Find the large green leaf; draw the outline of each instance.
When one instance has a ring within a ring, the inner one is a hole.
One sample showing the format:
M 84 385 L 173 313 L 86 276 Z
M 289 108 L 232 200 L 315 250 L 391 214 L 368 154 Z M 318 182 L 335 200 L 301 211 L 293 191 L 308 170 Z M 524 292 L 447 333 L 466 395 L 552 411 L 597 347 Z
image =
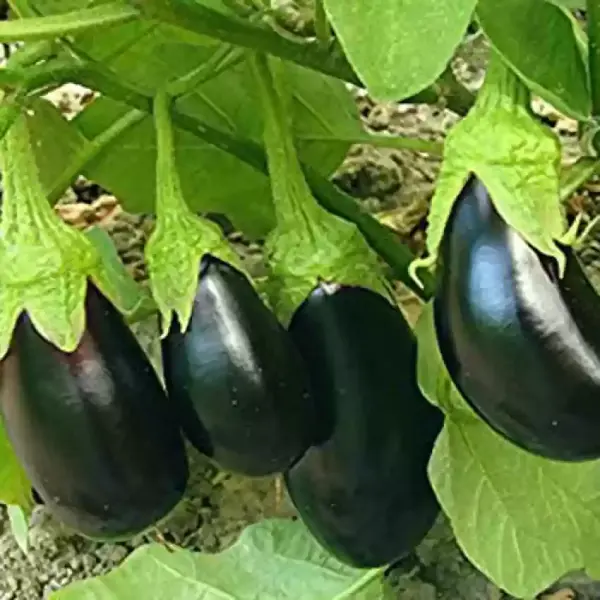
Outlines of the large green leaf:
M 5 431 L 2 421 L 0 419 L 0 503 L 19 506 L 25 509 L 29 509 L 32 503 L 31 490 L 29 482 L 15 454 Z
M 208 144 L 188 132 L 178 131 L 176 135 L 176 155 L 185 197 L 194 210 L 223 212 L 240 228 L 252 236 L 265 235 L 273 225 L 273 211 L 268 177 L 231 155 Z M 301 158 L 326 176 L 339 165 L 348 147 L 347 143 L 315 142 L 311 138 L 349 137 L 359 135 L 361 130 L 354 105 L 342 83 L 291 64 L 288 68 L 295 100 L 293 106 L 295 129 Z M 152 120 L 148 117 L 121 136 L 110 150 L 105 152 L 85 170 L 86 175 L 102 184 L 118 196 L 130 211 L 152 211 L 155 195 L 155 138 Z M 213 126 L 239 137 L 259 141 L 262 134 L 262 115 L 257 99 L 247 91 L 255 88 L 245 63 L 208 82 L 199 90 L 179 104 L 182 110 Z M 126 107 L 107 98 L 100 98 L 76 118 L 75 122 L 84 136 L 91 139 L 125 113 Z
M 461 40 L 471 19 L 477 0 L 402 0 L 381 0 L 373 1 L 323 0 L 329 17 L 350 62 L 372 95 L 381 100 L 400 100 L 415 94 L 434 82 L 443 71 Z
M 146 22 L 135 22 L 114 27 L 101 35 L 83 34 L 76 37 L 76 46 L 143 93 L 153 95 L 158 87 L 184 76 L 205 63 L 222 45 L 210 39 L 205 44 L 190 39 L 178 29 Z M 187 200 L 195 210 L 225 212 L 236 225 L 251 235 L 264 235 L 274 225 L 268 178 L 240 161 L 184 132 L 179 132 L 177 138 L 177 158 Z M 361 134 L 360 122 L 352 97 L 342 82 L 294 65 L 288 65 L 294 96 L 293 117 L 301 158 L 323 175 L 329 175 L 340 163 L 349 147 L 349 143 L 329 141 L 338 137 L 347 139 Z M 176 105 L 187 114 L 236 137 L 259 141 L 262 135 L 262 120 L 259 101 L 254 92 L 254 83 L 246 60 L 205 82 Z M 155 148 L 152 122 L 150 117 L 125 133 L 86 170 L 87 175 L 112 191 L 132 211 L 151 211 L 154 200 L 154 176 Z M 106 98 L 100 98 L 75 119 L 81 132 L 89 139 L 99 134 L 128 109 Z M 41 12 L 64 11 L 77 0 L 36 0 L 35 5 Z M 325 138 L 326 141 L 301 142 L 303 138 Z
M 32 103 L 28 115 L 28 123 L 31 134 L 35 141 L 34 148 L 39 175 L 43 188 L 47 192 L 52 190 L 57 180 L 70 163 L 83 148 L 86 140 L 62 115 L 58 109 L 48 101 L 39 99 Z
M 565 10 L 551 3 L 534 0 L 478 0 L 477 16 L 484 31 L 495 48 L 523 79 L 533 91 L 568 115 L 578 119 L 587 119 L 591 110 L 590 94 L 588 88 L 586 67 L 575 29 L 580 27 Z
M 471 561 L 500 587 L 518 598 L 532 598 L 569 570 L 600 564 L 600 461 L 581 463 L 554 462 L 525 452 L 497 434 L 472 411 L 451 382 L 436 346 L 432 307 L 429 303 L 424 309 L 417 324 L 419 384 L 427 398 L 446 412 L 446 422 L 436 443 L 429 465 L 429 474 L 436 494 L 445 512 L 449 517 L 459 545 Z
M 51 600 L 146 600 L 256 600 L 382 600 L 382 585 L 378 570 L 356 570 L 340 563 L 320 547 L 300 521 L 273 519 L 248 527 L 232 547 L 217 555 L 196 553 L 180 549 L 170 550 L 158 544 L 145 545 L 135 551 L 123 564 L 108 575 L 72 584 L 50 596 Z

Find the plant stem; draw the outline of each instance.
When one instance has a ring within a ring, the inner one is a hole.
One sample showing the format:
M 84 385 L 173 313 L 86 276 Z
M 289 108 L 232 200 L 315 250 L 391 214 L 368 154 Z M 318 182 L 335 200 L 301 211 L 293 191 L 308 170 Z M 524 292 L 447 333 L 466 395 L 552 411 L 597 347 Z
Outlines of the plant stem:
M 600 171 L 600 160 L 589 157 L 582 157 L 572 164 L 562 170 L 560 178 L 560 197 L 562 202 L 566 202 L 579 187 L 589 180 L 592 176 Z
M 588 50 L 591 94 L 592 100 L 592 114 L 597 120 L 600 119 L 600 0 L 586 0 L 587 20 Z
M 324 0 L 315 0 L 315 15 L 314 17 L 316 37 L 318 41 L 323 47 L 327 48 L 329 44 L 331 36 L 331 32 L 324 4 Z
M 400 241 L 393 231 L 382 224 L 361 208 L 354 198 L 345 193 L 327 179 L 318 173 L 311 167 L 303 165 L 306 178 L 316 198 L 322 206 L 331 212 L 356 224 L 370 245 L 389 266 L 395 278 L 402 282 L 423 300 L 427 300 L 432 296 L 434 288 L 434 280 L 432 275 L 425 271 L 419 274 L 423 288 L 418 286 L 408 273 L 408 267 L 415 258 L 411 251 Z
M 136 109 L 132 109 L 111 125 L 95 138 L 89 141 L 70 164 L 65 169 L 55 181 L 48 195 L 49 202 L 53 204 L 59 200 L 68 186 L 83 172 L 86 166 L 102 152 L 105 147 L 120 135 L 147 116 L 147 113 Z
M 474 95 L 465 87 L 459 82 L 450 66 L 448 66 L 434 85 L 438 88 L 440 97 L 445 101 L 449 109 L 460 115 L 466 115 L 474 103 L 475 99 Z
M 30 17 L 7 21 L 0 21 L 0 41 L 5 42 L 30 41 L 50 39 L 62 36 L 121 23 L 135 19 L 139 16 L 137 11 L 119 2 L 115 2 L 70 12 L 40 17 Z
M 5 65 L 7 69 L 14 69 L 18 67 L 24 67 L 32 65 L 43 60 L 48 59 L 55 55 L 57 50 L 56 45 L 54 40 L 42 40 L 44 41 L 33 42 L 22 46 L 12 54 Z
M 157 142 L 156 178 L 157 182 L 156 213 L 158 220 L 163 221 L 174 215 L 186 213 L 190 210 L 184 200 L 179 177 L 175 164 L 175 147 L 172 121 L 170 111 L 172 100 L 164 89 L 156 93 L 153 103 L 154 122 Z
M 28 93 L 31 93 L 49 86 L 56 87 L 76 77 L 81 67 L 71 57 L 67 58 L 58 58 L 26 67 L 6 68 L 0 72 L 0 87 L 13 87 L 18 85 Z
M 22 19 L 25 18 L 34 17 L 38 16 L 38 15 L 32 6 L 29 0 L 8 0 L 8 4 L 17 16 Z
M 178 79 L 173 81 L 167 85 L 167 90 L 169 94 L 174 100 L 185 96 L 195 91 L 200 85 L 242 62 L 246 59 L 247 53 L 244 49 L 238 47 L 222 44 L 208 60 L 198 66 L 197 68 Z
M 443 153 L 443 143 L 405 136 L 401 136 L 380 134 L 374 134 L 366 131 L 360 134 L 348 136 L 344 135 L 332 137 L 320 136 L 302 136 L 298 139 L 304 142 L 344 142 L 348 144 L 367 144 L 375 147 L 396 149 L 401 150 L 408 150 L 426 153 L 432 156 L 442 157 Z
M 129 4 L 137 8 L 145 16 L 200 35 L 213 37 L 229 43 L 257 51 L 268 53 L 358 85 L 362 84 L 343 55 L 326 52 L 316 43 L 312 41 L 303 43 L 284 38 L 272 30 L 251 24 L 240 19 L 233 19 L 193 0 L 128 0 Z
M 368 242 L 390 266 L 395 276 L 424 299 L 429 298 L 433 287 L 433 277 L 423 274 L 422 279 L 425 289 L 421 290 L 409 276 L 407 270 L 414 256 L 398 239 L 394 233 L 360 208 L 355 199 L 346 194 L 327 179 L 306 165 L 302 165 L 308 182 L 318 201 L 327 209 L 341 217 L 356 223 Z M 171 106 L 170 113 L 174 124 L 212 145 L 234 156 L 265 175 L 268 171 L 264 149 L 259 145 L 251 141 L 235 138 L 196 119 L 182 112 L 175 106 Z M 128 87 L 115 78 L 100 64 L 81 71 L 80 81 L 84 85 L 148 113 L 152 112 L 152 98 Z
M 257 53 L 251 59 L 257 89 L 261 102 L 264 124 L 263 135 L 274 207 L 278 227 L 302 227 L 301 223 L 306 226 L 306 231 L 310 233 L 313 229 L 319 227 L 322 208 L 312 195 L 298 158 L 292 133 L 291 105 L 292 95 L 279 69 L 281 62 L 269 64 L 269 56 Z
M 194 0 L 126 0 L 130 5 L 136 8 L 147 18 L 157 20 L 202 36 L 208 36 L 229 43 L 272 55 L 356 85 L 363 85 L 339 47 L 325 48 L 317 40 L 303 42 L 293 41 L 283 37 L 272 30 L 256 26 L 240 19 L 233 19 Z M 473 101 L 472 95 L 458 81 L 449 79 L 445 86 L 448 96 L 444 99 L 447 107 L 458 114 L 464 115 Z M 428 87 L 412 97 L 401 100 L 410 103 L 436 103 L 439 99 L 439 90 L 435 87 Z

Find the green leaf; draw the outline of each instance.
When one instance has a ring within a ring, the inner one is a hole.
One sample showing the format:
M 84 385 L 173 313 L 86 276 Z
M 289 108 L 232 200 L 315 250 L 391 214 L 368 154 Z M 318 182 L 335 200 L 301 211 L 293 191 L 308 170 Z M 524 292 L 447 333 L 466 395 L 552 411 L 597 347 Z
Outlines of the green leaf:
M 95 7 L 82 9 L 71 12 L 64 12 L 64 8 L 60 13 L 45 17 L 37 17 L 4 21 L 0 22 L 0 41 L 4 42 L 31 41 L 56 38 L 65 35 L 71 35 L 83 31 L 91 29 L 95 31 L 104 27 L 109 27 L 115 24 L 132 20 L 137 17 L 137 10 L 118 2 L 111 2 Z
M 252 237 L 259 237 L 269 230 L 273 223 L 273 211 L 269 193 L 267 177 L 233 156 L 204 142 L 189 132 L 176 130 L 176 158 L 182 184 L 182 191 L 191 209 L 201 212 L 217 212 L 226 214 L 237 227 Z M 83 173 L 90 179 L 99 183 L 119 198 L 126 210 L 133 213 L 154 212 L 156 200 L 155 170 L 156 160 L 156 147 L 152 118 L 148 117 L 117 138 L 107 151 L 85 167 Z M 98 99 L 76 119 L 76 124 L 87 139 L 92 139 L 110 123 L 122 117 L 128 110 L 127 106 L 104 97 Z
M 133 552 L 122 565 L 107 575 L 72 584 L 52 594 L 49 600 L 115 600 L 125 598 L 136 600 L 150 597 L 154 600 L 257 600 L 382 600 L 382 585 L 378 570 L 359 570 L 341 564 L 318 545 L 301 522 L 279 519 L 270 519 L 248 527 L 233 546 L 216 555 L 189 552 L 182 549 L 169 550 L 157 544 L 145 545 Z
M 39 178 L 44 192 L 48 193 L 53 189 L 56 182 L 71 162 L 83 148 L 86 140 L 71 123 L 67 121 L 56 107 L 48 101 L 42 98 L 31 101 L 27 122 L 31 138 L 36 141 L 33 146 Z
M 440 408 L 445 412 L 452 412 L 455 418 L 461 417 L 469 420 L 478 419 L 471 409 L 467 406 L 445 370 L 439 348 L 435 328 L 433 309 L 433 304 L 430 300 L 422 309 L 415 327 L 415 333 L 418 342 L 417 361 L 417 379 L 423 395 L 432 403 Z
M 444 511 L 450 518 L 458 543 L 471 562 L 504 590 L 519 598 L 534 597 L 568 571 L 582 567 L 584 560 L 580 549 L 582 533 L 587 531 L 597 545 L 597 515 L 588 515 L 591 508 L 578 500 L 575 491 L 587 477 L 599 482 L 600 463 L 572 465 L 551 462 L 526 453 L 503 439 L 483 423 L 456 421 L 450 415 L 435 445 L 429 468 L 432 484 Z
M 262 237 L 273 227 L 274 217 L 268 179 L 264 174 L 231 155 L 208 144 L 190 133 L 176 130 L 176 155 L 184 195 L 193 210 L 225 213 L 235 225 L 252 237 Z M 303 159 L 322 175 L 329 175 L 339 165 L 349 146 L 348 142 L 331 143 L 331 137 L 352 138 L 362 134 L 355 109 L 342 83 L 289 64 L 290 77 L 294 83 L 294 110 L 299 150 Z M 151 211 L 155 199 L 154 178 L 156 152 L 152 119 L 148 118 L 130 128 L 105 152 L 85 169 L 85 174 L 113 192 L 131 212 Z M 262 125 L 261 110 L 256 98 L 246 93 L 253 86 L 245 63 L 204 84 L 194 96 L 179 102 L 177 106 L 205 122 L 242 138 L 260 142 Z M 74 120 L 85 138 L 91 139 L 124 114 L 128 108 L 107 98 L 99 98 Z M 321 137 L 326 141 L 312 141 Z
M 177 159 L 186 198 L 193 210 L 223 212 L 231 218 L 236 226 L 255 237 L 264 236 L 275 223 L 267 177 L 247 164 L 185 132 L 177 131 L 176 136 Z M 115 26 L 101 35 L 85 34 L 76 36 L 76 46 L 140 92 L 148 95 L 204 65 L 223 45 L 212 41 L 204 45 L 193 43 L 178 30 L 151 22 L 143 21 Z M 331 137 L 351 138 L 362 133 L 356 106 L 350 93 L 342 82 L 289 63 L 289 75 L 293 82 L 295 99 L 293 103 L 295 130 L 302 159 L 322 175 L 328 176 L 339 166 L 350 146 L 347 142 L 331 143 Z M 255 86 L 246 60 L 200 85 L 196 91 L 180 99 L 176 106 L 186 114 L 241 139 L 261 142 L 263 126 L 259 100 L 253 92 Z M 154 183 L 155 149 L 152 120 L 149 116 L 145 121 L 131 128 L 86 169 L 85 174 L 116 194 L 129 212 L 151 211 L 155 197 Z M 87 140 L 96 137 L 130 108 L 103 97 L 93 102 L 74 121 Z M 52 10 L 65 10 L 62 0 L 36 0 L 36 7 L 45 13 Z M 78 3 L 74 0 L 68 5 L 75 8 Z M 324 136 L 327 141 L 313 141 Z
M 581 463 L 555 462 L 527 453 L 498 435 L 472 411 L 451 381 L 445 368 L 436 342 L 431 304 L 427 304 L 417 324 L 418 345 L 418 382 L 425 396 L 445 412 L 446 418 L 444 427 L 436 442 L 429 464 L 429 475 L 437 497 L 450 520 L 459 545 L 469 560 L 498 586 L 517 598 L 532 598 L 570 570 L 600 564 L 600 510 L 598 503 L 600 495 L 600 461 Z
M 317 203 L 303 174 L 291 134 L 291 92 L 281 61 L 260 56 L 255 59 L 256 84 L 261 96 L 265 122 L 264 137 L 277 223 L 265 242 L 265 254 L 270 271 L 269 294 L 272 307 L 282 322 L 286 323 L 296 309 L 320 280 L 368 287 L 389 296 L 377 257 L 356 226 L 328 212 Z
M 485 33 L 495 48 L 527 84 L 533 92 L 539 95 L 562 112 L 576 119 L 582 120 L 590 117 L 591 103 L 586 66 L 575 32 L 581 27 L 565 10 L 553 4 L 536 0 L 479 0 L 477 7 L 477 17 Z
M 2 420 L 0 420 L 0 503 L 19 506 L 26 510 L 30 509 L 33 503 L 30 484 L 16 456 L 6 433 Z
M 380 100 L 401 100 L 417 93 L 432 83 L 441 75 L 462 39 L 478 0 L 402 0 L 380 0 L 376 2 L 349 2 L 345 0 L 324 0 L 326 10 L 348 59 L 372 96 Z
M 29 547 L 29 526 L 27 514 L 21 506 L 12 504 L 7 506 L 7 510 L 12 534 L 15 538 L 17 544 L 23 553 L 27 554 Z
M 154 104 L 154 119 L 157 137 L 157 220 L 155 228 L 147 242 L 145 252 L 153 295 L 161 313 L 162 337 L 166 336 L 170 328 L 173 312 L 177 315 L 181 330 L 185 332 L 190 321 L 194 297 L 198 283 L 200 260 L 204 254 L 209 253 L 241 269 L 240 261 L 216 224 L 193 214 L 186 204 L 182 191 L 181 183 L 175 162 L 173 130 L 169 112 L 171 99 L 162 91 L 157 94 Z
M 506 222 L 522 234 L 529 243 L 545 254 L 555 257 L 562 269 L 564 265 L 564 255 L 554 242 L 563 235 L 565 227 L 559 193 L 560 165 L 560 144 L 556 135 L 533 118 L 528 105 L 529 92 L 498 55 L 493 53 L 485 80 L 474 107 L 466 117 L 451 129 L 445 143 L 444 158 L 431 205 L 427 238 L 427 247 L 430 255 L 429 262 L 434 262 L 454 201 L 471 172 L 475 173 L 489 191 L 496 208 Z

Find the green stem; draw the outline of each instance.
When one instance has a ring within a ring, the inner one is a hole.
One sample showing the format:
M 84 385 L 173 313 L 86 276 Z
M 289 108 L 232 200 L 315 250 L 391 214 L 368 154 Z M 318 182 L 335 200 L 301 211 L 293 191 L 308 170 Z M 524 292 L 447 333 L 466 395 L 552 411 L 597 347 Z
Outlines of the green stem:
M 29 93 L 35 92 L 48 87 L 57 87 L 63 83 L 76 78 L 81 68 L 71 57 L 67 58 L 58 58 L 41 63 L 25 67 L 11 68 L 6 68 L 0 72 L 0 87 L 13 87 L 18 85 Z
M 111 143 L 128 129 L 142 120 L 147 117 L 147 113 L 136 109 L 132 109 L 111 125 L 95 138 L 88 142 L 75 158 L 58 177 L 52 186 L 47 198 L 52 205 L 61 198 L 66 188 L 84 171 L 86 166 L 93 160 Z
M 314 17 L 316 38 L 321 45 L 326 48 L 328 47 L 331 37 L 331 32 L 324 4 L 324 0 L 315 0 L 315 15 Z
M 562 202 L 566 202 L 577 190 L 595 174 L 600 171 L 600 160 L 588 157 L 584 157 L 579 159 L 573 164 L 565 168 L 561 171 L 560 184 L 560 197 Z
M 600 0 L 586 0 L 587 20 L 588 48 L 590 80 L 592 103 L 592 114 L 596 119 L 600 119 Z
M 231 68 L 235 67 L 246 59 L 247 55 L 246 49 L 229 44 L 221 43 L 208 60 L 199 65 L 196 69 L 169 83 L 166 88 L 168 93 L 174 100 L 179 99 L 195 91 L 198 87 L 206 82 Z M 253 13 L 247 18 L 252 22 L 260 17 L 262 13 Z M 235 1 L 234 4 L 239 7 Z
M 198 87 L 227 70 L 239 64 L 245 60 L 247 53 L 244 49 L 224 44 L 219 46 L 211 57 L 191 72 L 172 82 L 167 85 L 168 94 L 174 99 L 179 99 L 197 90 Z
M 0 22 L 0 42 L 30 41 L 50 39 L 66 35 L 70 35 L 91 29 L 96 30 L 100 28 L 130 21 L 140 16 L 136 10 L 119 2 L 113 2 L 71 12 L 40 17 L 30 17 Z
M 139 10 L 144 16 L 202 36 L 209 36 L 231 44 L 270 54 L 356 85 L 363 85 L 339 47 L 332 50 L 325 48 L 317 41 L 298 42 L 283 37 L 273 30 L 255 26 L 241 19 L 233 19 L 194 0 L 127 0 L 128 4 Z M 448 108 L 460 114 L 465 114 L 464 98 L 471 94 L 455 82 L 447 87 L 450 94 L 445 100 Z M 403 99 L 403 102 L 420 103 L 436 103 L 439 99 L 438 91 L 434 88 L 430 87 L 409 98 Z
M 332 76 L 360 85 L 360 81 L 343 55 L 326 53 L 316 42 L 297 42 L 284 38 L 272 30 L 251 24 L 241 19 L 233 19 L 194 0 L 128 0 L 129 4 L 136 8 L 145 16 L 200 35 L 213 37 L 229 43 L 257 51 L 269 53 L 284 59 L 292 61 Z
M 434 287 L 434 278 L 428 271 L 418 274 L 424 287 L 420 288 L 408 274 L 408 268 L 415 257 L 406 245 L 400 242 L 397 236 L 389 229 L 380 223 L 361 207 L 354 198 L 345 193 L 309 166 L 303 165 L 306 178 L 319 203 L 330 212 L 356 224 L 370 245 L 389 266 L 393 275 L 397 280 L 401 281 L 423 300 L 427 300 L 433 295 Z
M 414 258 L 410 250 L 400 243 L 395 235 L 391 231 L 368 214 L 362 211 L 354 199 L 339 189 L 327 179 L 309 167 L 303 165 L 307 180 L 317 199 L 325 208 L 338 215 L 356 223 L 370 244 L 390 266 L 395 276 L 425 300 L 429 297 L 433 288 L 433 279 L 429 275 L 426 280 L 424 273 L 422 279 L 426 291 L 421 290 L 408 275 L 408 267 Z M 213 128 L 171 105 L 171 115 L 174 124 L 206 142 L 234 156 L 263 174 L 268 174 L 266 158 L 263 148 L 254 142 L 232 137 L 221 131 Z M 152 99 L 124 85 L 113 77 L 103 66 L 98 64 L 83 71 L 80 75 L 81 83 L 104 94 L 148 113 L 152 113 Z
M 33 42 L 22 46 L 12 53 L 6 64 L 6 69 L 15 69 L 18 67 L 24 67 L 29 66 L 52 57 L 56 54 L 57 48 L 54 40 L 42 40 L 44 41 Z
M 181 184 L 175 164 L 175 150 L 173 126 L 170 111 L 172 100 L 165 90 L 160 90 L 155 96 L 153 104 L 154 121 L 156 134 L 157 146 L 156 176 L 157 186 L 156 209 L 157 220 L 167 220 L 170 216 L 184 212 L 189 212 L 189 208 L 185 202 L 181 188 Z
M 376 147 L 403 150 L 408 150 L 426 153 L 438 157 L 442 157 L 443 153 L 443 143 L 405 136 L 401 136 L 380 134 L 373 134 L 366 131 L 357 135 L 337 135 L 334 137 L 308 135 L 300 138 L 302 142 L 327 142 L 336 143 L 343 142 L 349 144 L 367 144 Z
M 281 63 L 269 65 L 269 58 L 263 54 L 257 54 L 252 57 L 252 65 L 261 102 L 264 125 L 263 135 L 267 158 L 274 207 L 278 226 L 291 228 L 299 226 L 300 219 L 304 222 L 308 230 L 318 225 L 320 207 L 314 199 L 299 162 L 292 133 L 291 110 L 291 94 L 278 69 Z
M 29 0 L 8 0 L 8 4 L 16 15 L 21 19 L 39 16 L 34 9 Z
M 439 95 L 446 103 L 448 107 L 454 112 L 460 115 L 466 115 L 474 103 L 475 99 L 474 95 L 465 87 L 459 82 L 450 66 L 448 66 L 444 71 L 435 85 L 439 91 Z

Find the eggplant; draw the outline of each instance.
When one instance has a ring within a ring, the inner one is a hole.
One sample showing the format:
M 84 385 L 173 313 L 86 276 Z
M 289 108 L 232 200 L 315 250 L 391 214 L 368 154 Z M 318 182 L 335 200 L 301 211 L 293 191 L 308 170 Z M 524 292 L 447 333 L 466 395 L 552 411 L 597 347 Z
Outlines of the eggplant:
M 25 311 L 19 316 L 8 353 L 0 365 L 0 409 L 8 437 L 33 487 L 51 513 L 69 527 L 90 538 L 115 540 L 129 537 L 142 531 L 162 518 L 182 497 L 188 477 L 188 466 L 184 443 L 175 414 L 153 368 L 136 339 L 115 307 L 90 282 L 85 299 L 86 326 L 82 339 L 73 353 L 64 352 L 41 337 Z
M 183 333 L 176 318 L 162 344 L 164 369 L 167 391 L 179 412 L 183 430 L 192 444 L 224 469 L 250 476 L 262 476 L 283 471 L 309 446 L 317 430 L 315 409 L 302 359 L 286 331 L 264 303 L 246 276 L 234 267 L 206 253 L 200 261 L 199 277 L 189 327 Z
M 377 567 L 396 561 L 413 550 L 430 529 L 440 509 L 428 480 L 427 467 L 434 443 L 443 423 L 442 413 L 421 395 L 416 379 L 416 340 L 402 313 L 379 294 L 362 287 L 319 284 L 292 316 L 289 330 L 306 362 L 315 399 L 331 429 L 329 437 L 321 443 L 313 445 L 285 474 L 285 484 L 290 497 L 301 517 L 318 542 L 341 561 L 358 568 Z
M 489 426 L 522 449 L 543 457 L 560 461 L 583 461 L 600 457 L 600 302 L 577 257 L 569 246 L 562 248 L 566 254 L 566 267 L 563 278 L 559 277 L 556 261 L 536 250 L 502 219 L 483 183 L 472 174 L 454 204 L 440 247 L 441 274 L 434 300 L 434 321 L 441 355 L 452 380 L 467 402 Z

